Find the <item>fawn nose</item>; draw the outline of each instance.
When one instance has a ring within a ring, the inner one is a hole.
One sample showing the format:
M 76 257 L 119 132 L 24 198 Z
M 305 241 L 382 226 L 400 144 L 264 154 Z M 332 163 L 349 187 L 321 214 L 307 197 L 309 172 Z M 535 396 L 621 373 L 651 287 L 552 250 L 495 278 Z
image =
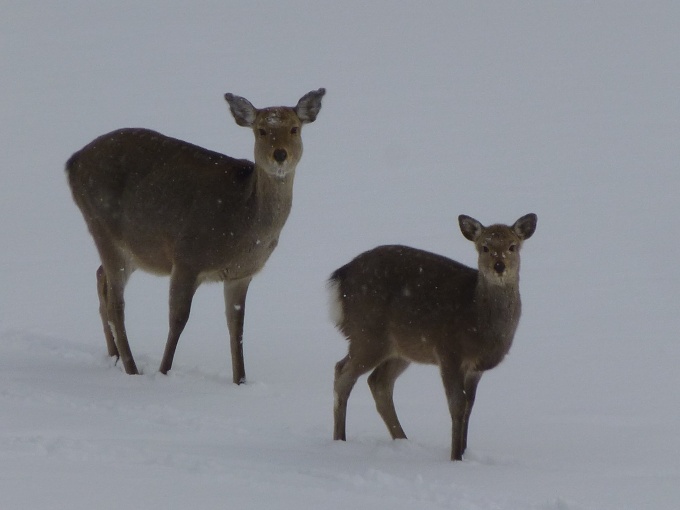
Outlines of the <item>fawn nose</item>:
M 504 272 L 506 267 L 504 263 L 501 261 L 496 261 L 494 265 L 494 270 L 500 275 Z
M 286 150 L 282 149 L 275 149 L 273 155 L 274 159 L 279 163 L 283 163 L 286 159 L 287 158 L 287 154 Z

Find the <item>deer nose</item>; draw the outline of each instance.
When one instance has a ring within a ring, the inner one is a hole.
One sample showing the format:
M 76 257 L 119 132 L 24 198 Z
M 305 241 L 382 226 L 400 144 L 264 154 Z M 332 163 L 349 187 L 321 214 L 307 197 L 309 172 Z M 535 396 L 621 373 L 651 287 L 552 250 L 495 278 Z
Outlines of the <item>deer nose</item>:
M 494 270 L 500 275 L 504 272 L 506 267 L 504 263 L 501 261 L 496 261 L 494 265 Z
M 285 161 L 287 157 L 287 153 L 286 150 L 282 149 L 275 149 L 273 155 L 274 159 L 279 163 L 281 163 Z

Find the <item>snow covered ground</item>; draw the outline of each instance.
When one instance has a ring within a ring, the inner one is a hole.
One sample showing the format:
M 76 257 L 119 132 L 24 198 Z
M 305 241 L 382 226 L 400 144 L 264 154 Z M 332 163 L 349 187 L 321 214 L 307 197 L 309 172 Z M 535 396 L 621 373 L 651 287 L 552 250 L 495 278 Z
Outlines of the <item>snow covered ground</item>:
M 84 1 L 4 2 L 0 19 L 0 422 L 0 509 L 229 508 L 588 510 L 677 509 L 680 501 L 680 359 L 678 297 L 680 286 L 679 185 L 680 135 L 680 5 L 676 2 L 350 2 Z M 130 378 L 107 357 L 97 311 L 94 274 L 99 258 L 67 187 L 62 167 L 70 154 L 98 135 L 123 125 L 148 127 L 238 157 L 252 157 L 252 133 L 235 125 L 222 96 L 226 91 L 244 95 L 257 106 L 295 103 L 302 94 L 320 86 L 328 89 L 318 121 L 304 128 L 305 154 L 298 168 L 293 209 L 276 252 L 250 289 L 245 334 L 247 386 L 233 386 L 220 285 L 200 287 L 170 375 L 157 374 L 166 334 L 167 280 L 135 273 L 127 291 L 127 320 L 132 349 L 144 375 Z M 450 420 L 435 368 L 412 366 L 397 384 L 395 402 L 409 440 L 391 442 L 362 379 L 349 400 L 347 443 L 332 442 L 332 371 L 347 347 L 327 318 L 324 283 L 331 271 L 365 249 L 386 242 L 409 244 L 475 264 L 474 248 L 458 231 L 456 216 L 464 212 L 486 223 L 511 222 L 528 211 L 539 214 L 537 233 L 524 245 L 522 267 L 523 318 L 510 357 L 483 378 L 472 419 L 469 450 L 463 462 L 450 463 Z

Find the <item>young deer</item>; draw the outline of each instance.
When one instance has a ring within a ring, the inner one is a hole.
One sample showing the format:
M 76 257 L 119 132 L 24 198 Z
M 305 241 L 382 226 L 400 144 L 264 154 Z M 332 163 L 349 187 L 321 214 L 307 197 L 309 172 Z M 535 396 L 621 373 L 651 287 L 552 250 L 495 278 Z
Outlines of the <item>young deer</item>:
M 373 369 L 368 382 L 378 410 L 393 439 L 406 437 L 397 417 L 393 401 L 394 382 L 411 362 L 439 365 L 452 420 L 452 460 L 461 460 L 467 445 L 467 429 L 478 383 L 483 373 L 499 364 L 510 348 L 520 316 L 521 306 L 519 288 L 520 246 L 535 232 L 537 217 L 533 213 L 522 217 L 511 226 L 497 225 L 486 227 L 473 218 L 462 215 L 458 219 L 463 236 L 474 242 L 478 253 L 478 271 L 439 255 L 404 246 L 382 246 L 366 252 L 334 272 L 329 280 L 333 318 L 337 326 L 349 341 L 349 354 L 335 366 L 334 440 L 345 440 L 346 408 L 351 389 L 361 375 Z
M 127 374 L 138 374 L 124 326 L 124 288 L 131 274 L 138 268 L 158 275 L 170 275 L 169 332 L 160 370 L 164 374 L 170 370 L 178 341 L 189 317 L 192 298 L 198 286 L 205 281 L 223 281 L 227 320 L 231 343 L 233 380 L 237 385 L 245 381 L 242 341 L 246 294 L 251 280 L 262 268 L 277 245 L 279 236 L 291 209 L 294 173 L 302 154 L 301 126 L 316 119 L 325 92 L 323 88 L 304 95 L 294 107 L 271 107 L 257 110 L 247 99 L 227 93 L 225 98 L 238 125 L 251 128 L 255 134 L 254 162 L 236 159 L 145 129 L 121 129 L 99 137 L 69 158 L 66 168 L 74 200 L 82 213 L 98 250 L 102 264 L 96 272 L 102 322 L 109 355 L 121 358 Z

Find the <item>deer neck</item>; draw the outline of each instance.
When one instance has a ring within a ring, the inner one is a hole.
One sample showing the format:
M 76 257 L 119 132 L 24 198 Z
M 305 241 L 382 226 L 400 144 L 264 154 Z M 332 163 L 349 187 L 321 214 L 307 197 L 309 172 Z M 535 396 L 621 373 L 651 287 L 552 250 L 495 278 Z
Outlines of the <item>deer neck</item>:
M 478 330 L 481 338 L 487 343 L 495 345 L 506 352 L 510 348 L 519 320 L 521 312 L 521 303 L 518 279 L 501 285 L 488 281 L 480 273 L 476 291 L 476 300 L 478 323 Z
M 256 166 L 256 178 L 253 198 L 254 214 L 257 223 L 263 230 L 268 231 L 276 237 L 285 223 L 290 212 L 292 204 L 292 193 L 294 177 L 294 170 L 290 172 L 284 177 L 280 178 L 272 176 L 262 169 Z

